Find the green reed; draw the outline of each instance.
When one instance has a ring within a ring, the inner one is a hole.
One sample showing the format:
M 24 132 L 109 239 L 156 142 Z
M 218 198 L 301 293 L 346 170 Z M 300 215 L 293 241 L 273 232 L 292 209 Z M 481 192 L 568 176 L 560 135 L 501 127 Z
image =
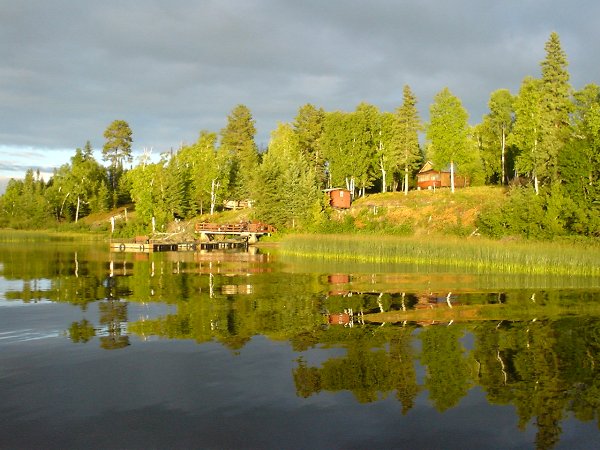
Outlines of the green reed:
M 596 244 L 585 245 L 580 244 L 547 242 L 518 242 L 475 239 L 407 237 L 408 238 L 371 236 L 294 235 L 285 238 L 281 244 L 281 253 L 289 255 L 317 258 L 322 260 L 347 261 L 428 266 L 480 273 L 498 273 L 544 275 L 600 276 L 600 247 Z
M 67 242 L 90 241 L 98 241 L 107 239 L 104 235 L 91 233 L 84 233 L 57 231 L 16 230 L 8 229 L 0 229 L 0 243 L 8 243 L 15 244 L 27 242 Z

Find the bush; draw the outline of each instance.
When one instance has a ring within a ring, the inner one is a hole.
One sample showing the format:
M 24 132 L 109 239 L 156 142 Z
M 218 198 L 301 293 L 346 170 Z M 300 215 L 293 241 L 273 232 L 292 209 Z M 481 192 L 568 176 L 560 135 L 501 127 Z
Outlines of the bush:
M 496 238 L 519 235 L 532 239 L 550 239 L 582 231 L 581 224 L 585 222 L 585 213 L 587 209 L 577 204 L 565 194 L 560 185 L 556 185 L 537 196 L 532 188 L 513 187 L 509 193 L 507 202 L 502 205 L 495 205 L 487 208 L 480 213 L 476 223 L 483 234 Z

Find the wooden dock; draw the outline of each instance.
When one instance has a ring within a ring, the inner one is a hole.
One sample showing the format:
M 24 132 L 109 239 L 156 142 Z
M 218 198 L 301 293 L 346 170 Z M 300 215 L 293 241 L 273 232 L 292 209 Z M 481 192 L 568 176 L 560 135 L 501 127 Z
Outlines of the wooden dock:
M 140 252 L 144 253 L 185 251 L 192 252 L 204 250 L 233 249 L 247 248 L 248 244 L 247 240 L 241 240 L 226 240 L 202 242 L 198 241 L 188 242 L 176 242 L 156 241 L 150 240 L 141 242 L 134 240 L 114 240 L 110 242 L 110 250 L 114 252 Z
M 233 224 L 221 224 L 201 222 L 195 225 L 195 232 L 199 239 L 176 242 L 170 240 L 149 238 L 149 236 L 138 236 L 132 239 L 110 240 L 110 250 L 114 252 L 141 252 L 146 253 L 172 251 L 192 251 L 247 248 L 249 244 L 255 244 L 260 237 L 275 232 L 275 228 L 270 225 L 260 222 L 254 222 L 250 221 Z
M 268 235 L 276 231 L 273 226 L 260 222 L 250 221 L 248 222 L 242 222 L 234 224 L 220 224 L 203 222 L 195 224 L 195 232 L 199 234 L 202 242 L 210 242 L 214 240 L 216 236 L 236 236 L 244 238 L 251 244 L 256 243 L 261 236 Z

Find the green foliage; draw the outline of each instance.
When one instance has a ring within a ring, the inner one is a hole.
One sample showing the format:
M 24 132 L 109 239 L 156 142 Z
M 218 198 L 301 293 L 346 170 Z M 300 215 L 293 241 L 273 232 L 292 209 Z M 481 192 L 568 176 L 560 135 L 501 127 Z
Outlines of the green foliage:
M 434 96 L 434 102 L 430 107 L 430 122 L 427 127 L 426 135 L 429 144 L 427 150 L 427 158 L 431 160 L 436 168 L 440 170 L 450 167 L 450 172 L 454 173 L 456 164 L 461 171 L 463 166 L 470 166 L 472 171 L 473 161 L 479 161 L 476 154 L 477 148 L 469 138 L 468 114 L 457 97 L 452 94 L 447 87 Z M 450 187 L 454 193 L 454 184 Z
M 258 154 L 256 145 L 254 139 L 256 133 L 255 122 L 249 109 L 244 105 L 238 105 L 232 111 L 227 119 L 227 124 L 225 128 L 221 130 L 221 151 L 226 154 L 230 161 L 228 182 L 230 199 L 237 200 L 251 199 L 252 191 L 253 176 L 258 165 Z
M 376 107 L 361 102 L 353 113 L 336 112 L 326 113 L 321 144 L 326 161 L 329 177 L 329 185 L 338 187 L 345 186 L 351 190 L 358 188 L 362 194 L 375 183 L 375 169 L 378 164 L 378 158 L 386 158 L 384 149 L 391 148 L 391 140 L 392 136 L 390 128 L 392 123 L 386 115 L 382 115 Z
M 508 89 L 501 89 L 492 93 L 489 100 L 488 105 L 490 112 L 484 116 L 483 121 L 477 128 L 478 142 L 480 146 L 481 157 L 485 173 L 485 178 L 488 183 L 505 184 L 507 180 L 507 162 L 508 150 L 507 139 L 511 131 L 514 120 L 513 104 L 514 100 Z
M 418 134 L 424 128 L 416 107 L 417 101 L 416 97 L 412 92 L 409 86 L 405 85 L 403 89 L 403 104 L 396 111 L 392 128 L 393 132 L 391 151 L 388 155 L 383 155 L 382 160 L 389 165 L 387 170 L 398 173 L 401 170 L 403 177 L 404 192 L 408 192 L 409 174 L 414 176 L 414 171 L 418 169 L 422 162 L 422 158 Z
M 516 160 L 515 168 L 518 173 L 527 175 L 533 178 L 537 189 L 539 177 L 544 173 L 545 151 L 541 145 L 543 119 L 541 101 L 543 94 L 541 88 L 541 82 L 528 76 L 523 82 L 514 104 L 515 114 L 515 122 L 512 133 L 509 139 L 511 144 L 517 147 L 520 151 Z
M 536 193 L 539 193 L 541 186 L 560 182 L 559 165 L 559 156 L 568 140 L 571 133 L 569 122 L 569 115 L 573 109 L 566 56 L 561 48 L 557 33 L 552 33 L 545 47 L 547 57 L 541 62 L 542 79 L 525 78 L 515 102 L 515 123 L 511 141 L 519 150 L 515 168 L 519 173 L 529 176 L 533 180 Z
M 123 120 L 115 120 L 107 127 L 104 133 L 105 143 L 102 150 L 104 160 L 109 162 L 112 168 L 123 167 L 123 162 L 130 162 L 132 158 L 131 157 L 132 131 L 127 122 Z
M 79 322 L 73 322 L 69 328 L 68 332 L 69 336 L 73 342 L 78 343 L 85 343 L 91 340 L 96 334 L 95 330 L 92 324 L 88 320 L 84 319 Z
M 310 163 L 316 172 L 319 188 L 326 188 L 326 182 L 325 163 L 321 146 L 325 114 L 322 108 L 317 108 L 311 104 L 306 104 L 300 108 L 293 124 L 294 130 L 298 137 L 298 145 L 300 150 Z
M 163 156 L 159 163 L 151 164 L 144 157 L 134 170 L 124 171 L 124 162 L 131 161 L 132 132 L 126 121 L 114 120 L 104 132 L 103 158 L 110 164 L 108 171 L 94 160 L 90 142 L 76 151 L 70 162 L 57 169 L 47 184 L 30 170 L 24 180 L 12 180 L 0 200 L 0 227 L 33 228 L 76 222 L 87 215 L 134 202 L 140 223 L 147 228 L 154 217 L 160 231 L 175 217 L 186 219 L 207 213 L 217 213 L 224 200 L 253 200 L 257 208 L 248 214 L 285 228 L 330 232 L 338 230 L 376 234 L 404 234 L 424 225 L 410 218 L 396 223 L 360 213 L 338 218 L 318 192 L 325 187 L 348 187 L 357 198 L 378 190 L 396 190 L 400 184 L 406 191 L 415 182 L 414 175 L 423 162 L 418 137 L 423 128 L 410 86 L 403 86 L 403 104 L 392 113 L 363 102 L 352 112 L 326 111 L 308 103 L 300 108 L 292 126 L 278 126 L 262 162 L 255 143 L 256 127 L 250 109 L 238 104 L 227 118 L 227 124 L 219 133 L 201 131 L 198 141 Z M 471 186 L 482 184 L 504 184 L 514 174 L 514 184 L 524 184 L 523 176 L 532 181 L 535 195 L 529 190 L 512 189 L 507 202 L 486 209 L 479 218 L 480 229 L 491 236 L 522 235 L 533 239 L 569 235 L 600 236 L 600 88 L 592 83 L 572 95 L 566 57 L 557 34 L 553 32 L 545 46 L 546 56 L 541 63 L 541 78 L 526 77 L 514 99 L 506 88 L 492 92 L 488 101 L 489 112 L 475 128 L 468 126 L 468 113 L 447 87 L 437 94 L 430 108 L 430 122 L 426 129 L 427 155 L 438 169 L 451 169 L 469 178 Z M 462 236 L 471 232 L 459 219 L 444 223 L 445 232 Z M 472 224 L 472 215 L 464 223 Z
M 46 198 L 57 220 L 64 220 L 77 222 L 80 218 L 93 213 L 105 211 L 110 203 L 107 185 L 108 181 L 106 170 L 93 158 L 91 145 L 88 141 L 83 149 L 76 149 L 75 154 L 71 159 L 71 164 L 66 164 L 60 167 L 54 174 L 46 192 Z
M 106 129 L 104 133 L 105 143 L 102 150 L 104 160 L 110 162 L 109 171 L 109 185 L 111 189 L 112 203 L 113 207 L 126 203 L 128 199 L 126 197 L 128 190 L 126 187 L 118 187 L 124 172 L 123 162 L 131 162 L 132 158 L 131 154 L 132 132 L 127 122 L 123 120 L 114 120 Z
M 490 207 L 482 211 L 478 218 L 477 225 L 483 233 L 491 237 L 516 236 L 524 236 L 531 239 L 549 239 L 574 233 L 587 234 L 591 236 L 598 233 L 597 218 L 593 218 L 589 211 L 582 210 L 574 198 L 561 185 L 555 185 L 551 189 L 542 191 L 538 196 L 533 189 L 516 187 L 509 191 L 507 201 L 497 206 Z
M 295 228 L 309 225 L 315 214 L 315 209 L 320 209 L 320 194 L 317 188 L 317 175 L 309 160 L 300 149 L 298 135 L 290 125 L 279 124 L 278 128 L 273 132 L 269 147 L 257 172 L 256 183 L 254 189 L 256 202 L 255 211 L 256 217 L 280 228 Z
M 202 214 L 206 211 L 214 211 L 217 200 L 222 200 L 228 187 L 228 179 L 229 171 L 228 161 L 224 158 L 225 152 L 217 152 L 216 146 L 217 140 L 217 134 L 203 130 L 200 134 L 198 141 L 191 146 L 184 147 L 176 154 L 179 164 L 185 167 L 188 179 L 189 201 L 189 215 Z
M 466 394 L 470 387 L 469 378 L 469 364 L 465 357 L 465 352 L 460 343 L 463 332 L 459 327 L 450 327 L 446 329 L 439 327 L 430 327 L 418 336 L 422 343 L 421 363 L 427 367 L 427 374 L 425 378 L 425 385 L 428 389 L 430 398 L 438 410 L 442 412 L 455 406 Z
M 27 170 L 24 180 L 19 180 L 11 179 L 8 184 L 5 193 L 0 199 L 0 225 L 17 229 L 30 229 L 46 227 L 51 219 L 51 211 L 48 206 L 45 195 L 47 190 L 46 185 L 38 172 L 34 174 L 33 170 Z

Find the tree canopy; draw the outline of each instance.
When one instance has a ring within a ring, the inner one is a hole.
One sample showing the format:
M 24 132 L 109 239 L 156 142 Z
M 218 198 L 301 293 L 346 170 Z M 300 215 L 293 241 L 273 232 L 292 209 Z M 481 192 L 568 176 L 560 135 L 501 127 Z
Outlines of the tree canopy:
M 125 120 L 113 120 L 103 133 L 102 159 L 109 165 L 105 168 L 95 160 L 90 142 L 75 151 L 70 163 L 57 168 L 49 180 L 43 180 L 40 174 L 29 170 L 23 180 L 12 180 L 0 200 L 0 225 L 33 228 L 49 223 L 77 222 L 87 214 L 134 203 L 140 229 L 148 229 L 151 223 L 161 228 L 174 218 L 190 219 L 200 214 L 214 214 L 228 201 L 246 201 L 255 206 L 250 216 L 284 227 L 311 226 L 329 215 L 321 190 L 345 186 L 355 197 L 402 188 L 406 195 L 425 159 L 429 159 L 437 170 L 450 170 L 453 192 L 455 172 L 470 180 L 471 185 L 481 183 L 513 186 L 507 190 L 508 206 L 481 214 L 481 230 L 494 236 L 515 232 L 544 237 L 565 234 L 600 235 L 600 88 L 594 83 L 574 92 L 569 83 L 568 61 L 557 33 L 550 33 L 538 76 L 525 76 L 516 95 L 503 88 L 490 93 L 487 112 L 479 124 L 469 125 L 469 115 L 459 98 L 447 87 L 436 94 L 429 108 L 429 122 L 425 127 L 419 116 L 416 96 L 408 85 L 403 86 L 402 104 L 392 111 L 383 111 L 369 102 L 361 102 L 351 111 L 327 111 L 310 103 L 300 107 L 292 123 L 279 123 L 266 149 L 260 153 L 255 141 L 256 127 L 251 110 L 241 103 L 233 108 L 220 132 L 202 130 L 197 141 L 163 153 L 160 161 L 152 161 L 147 151 L 136 167 L 125 166 L 132 161 L 132 130 Z M 533 216 L 523 208 L 537 209 Z

